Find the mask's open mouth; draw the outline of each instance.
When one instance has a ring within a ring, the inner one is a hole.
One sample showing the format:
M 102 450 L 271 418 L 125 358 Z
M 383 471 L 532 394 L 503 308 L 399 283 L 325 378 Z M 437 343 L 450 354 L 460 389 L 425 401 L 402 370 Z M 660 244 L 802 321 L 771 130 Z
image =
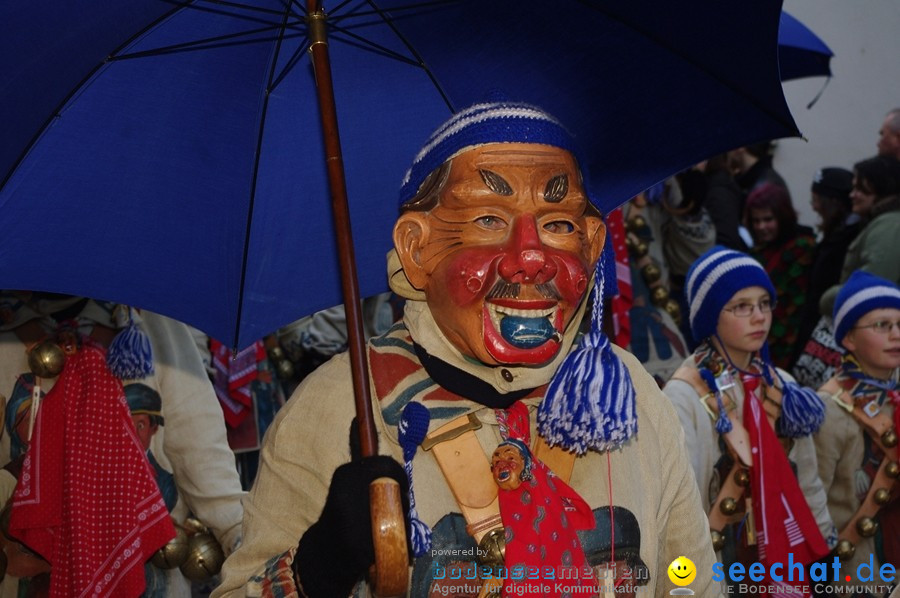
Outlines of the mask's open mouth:
M 557 303 L 552 301 L 523 301 L 496 300 L 486 302 L 485 309 L 490 325 L 500 338 L 514 348 L 527 350 L 536 348 L 551 340 L 559 341 L 561 334 L 559 330 L 561 323 L 561 314 Z
M 497 474 L 497 480 L 501 482 L 503 482 L 508 481 L 511 477 L 511 471 L 509 470 L 504 469 Z

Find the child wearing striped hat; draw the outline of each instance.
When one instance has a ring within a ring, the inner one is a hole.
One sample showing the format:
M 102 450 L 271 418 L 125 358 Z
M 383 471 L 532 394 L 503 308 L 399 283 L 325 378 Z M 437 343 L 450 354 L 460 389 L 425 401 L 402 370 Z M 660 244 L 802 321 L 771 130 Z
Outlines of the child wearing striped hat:
M 824 490 L 816 472 L 815 453 L 811 435 L 821 423 L 825 411 L 821 400 L 809 389 L 803 389 L 769 361 L 766 340 L 771 324 L 776 291 L 761 265 L 747 254 L 716 246 L 701 256 L 687 272 L 686 291 L 691 331 L 699 345 L 664 388 L 680 418 L 704 508 L 708 511 L 713 542 L 724 562 L 765 563 L 786 562 L 790 551 L 794 562 L 811 562 L 826 554 L 835 541 L 834 528 L 826 507 Z
M 897 430 L 900 425 L 900 383 L 900 288 L 894 283 L 864 271 L 855 271 L 837 294 L 833 315 L 836 342 L 846 350 L 837 373 L 818 391 L 826 404 L 826 418 L 816 438 L 818 470 L 827 494 L 829 510 L 839 530 L 837 553 L 843 560 L 842 568 L 852 570 L 875 555 L 875 568 L 881 563 L 890 563 L 900 569 L 900 494 L 897 440 Z

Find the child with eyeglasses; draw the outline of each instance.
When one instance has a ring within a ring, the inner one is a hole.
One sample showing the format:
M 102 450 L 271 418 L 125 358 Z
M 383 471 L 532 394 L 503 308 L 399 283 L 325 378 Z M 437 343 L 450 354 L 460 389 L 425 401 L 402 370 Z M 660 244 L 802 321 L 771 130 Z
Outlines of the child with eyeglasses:
M 890 563 L 900 570 L 900 493 L 897 439 L 897 431 L 900 426 L 900 385 L 897 380 L 900 369 L 900 289 L 896 284 L 867 272 L 857 271 L 850 276 L 837 295 L 833 311 L 836 342 L 846 350 L 839 371 L 818 390 L 827 405 L 825 422 L 815 438 L 819 474 L 825 486 L 830 512 L 840 532 L 836 552 L 842 559 L 842 569 L 853 570 L 861 563 L 867 563 L 873 553 L 876 571 L 880 563 Z
M 790 552 L 793 562 L 811 563 L 826 554 L 836 542 L 836 531 L 827 509 L 825 491 L 818 476 L 812 436 L 824 419 L 825 405 L 814 391 L 801 387 L 770 362 L 766 342 L 771 324 L 776 291 L 764 269 L 750 255 L 716 246 L 701 256 L 687 273 L 686 292 L 691 332 L 700 344 L 664 387 L 664 392 L 673 402 L 685 433 L 685 440 L 709 522 L 713 543 L 727 569 L 732 564 L 762 562 L 768 572 L 772 563 L 786 563 Z M 764 578 L 761 586 L 792 585 L 786 581 Z

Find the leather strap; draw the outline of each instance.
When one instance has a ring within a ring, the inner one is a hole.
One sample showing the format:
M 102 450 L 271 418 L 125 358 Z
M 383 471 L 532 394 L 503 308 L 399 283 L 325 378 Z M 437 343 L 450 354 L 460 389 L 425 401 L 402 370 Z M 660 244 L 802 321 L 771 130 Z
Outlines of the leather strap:
M 468 524 L 467 529 L 476 542 L 480 542 L 483 536 L 495 526 L 488 524 L 495 520 L 500 526 L 498 488 L 490 471 L 490 464 L 475 434 L 475 430 L 482 426 L 473 413 L 457 418 L 440 427 L 426 437 L 423 447 L 432 452 Z
M 857 527 L 858 520 L 868 517 L 874 519 L 881 507 L 875 500 L 875 495 L 881 488 L 890 492 L 898 480 L 890 477 L 886 471 L 889 464 L 898 460 L 897 446 L 885 447 L 880 436 L 893 427 L 891 419 L 882 409 L 873 415 L 866 412 L 862 405 L 857 404 L 849 393 L 834 376 L 819 389 L 824 393 L 854 419 L 861 428 L 882 451 L 884 456 L 864 499 L 852 517 L 839 533 L 839 538 L 848 540 L 855 545 L 863 538 Z
M 483 425 L 473 413 L 456 418 L 427 435 L 421 447 L 432 452 L 467 523 L 467 530 L 478 543 L 487 532 L 502 525 L 499 507 L 498 489 L 490 470 L 490 463 L 474 432 Z M 533 456 L 540 460 L 565 482 L 569 481 L 574 466 L 575 454 L 560 447 L 550 447 L 542 438 L 538 437 L 532 448 Z
M 744 506 L 741 500 L 744 490 L 745 489 L 736 482 L 736 475 L 746 467 L 736 461 L 722 482 L 718 493 L 715 500 L 711 506 L 708 517 L 710 529 L 722 532 L 726 525 L 737 522 L 742 518 L 744 511 Z M 730 515 L 723 513 L 720 507 L 722 502 L 729 498 L 733 498 L 739 507 L 736 512 Z
M 752 456 L 750 448 L 749 434 L 743 426 L 734 401 L 724 393 L 722 393 L 727 415 L 732 424 L 732 430 L 722 436 L 736 461 L 741 463 L 746 467 L 752 466 Z M 688 366 L 681 366 L 671 378 L 680 380 L 690 385 L 697 393 L 700 401 L 710 417 L 714 422 L 718 417 L 718 407 L 715 395 L 708 387 L 696 369 Z

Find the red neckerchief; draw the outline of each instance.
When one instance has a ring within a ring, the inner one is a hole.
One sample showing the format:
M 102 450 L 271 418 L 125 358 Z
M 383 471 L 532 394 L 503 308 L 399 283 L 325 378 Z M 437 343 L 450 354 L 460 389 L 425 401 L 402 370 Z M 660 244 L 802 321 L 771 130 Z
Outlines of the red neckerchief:
M 794 562 L 809 564 L 828 553 L 828 549 L 783 449 L 767 418 L 761 402 L 756 393 L 760 380 L 758 376 L 742 375 L 744 394 L 743 423 L 749 435 L 753 462 L 750 469 L 753 510 L 758 540 L 759 560 L 769 569 L 773 562 L 787 563 L 790 552 Z M 786 582 L 775 583 L 770 580 L 770 584 L 779 585 L 783 596 L 803 596 L 799 589 L 792 587 Z
M 499 490 L 499 504 L 506 535 L 505 562 L 508 577 L 504 582 L 504 596 L 527 597 L 558 597 L 566 594 L 557 590 L 557 585 L 562 579 L 563 590 L 577 589 L 569 594 L 574 597 L 595 596 L 597 580 L 587 564 L 576 530 L 593 528 L 595 524 L 592 511 L 581 496 L 532 455 L 531 480 L 524 482 L 515 490 Z M 527 407 L 519 401 L 507 410 L 506 422 L 510 436 L 530 445 Z M 517 567 L 523 572 L 520 579 L 515 579 Z M 561 577 L 562 568 L 569 568 L 566 574 L 570 577 Z M 553 568 L 552 577 L 547 572 L 547 568 Z
M 85 345 L 80 351 L 67 357 L 65 367 L 55 385 L 42 402 L 14 495 L 9 528 L 10 533 L 52 564 L 50 596 L 139 596 L 145 588 L 144 563 L 176 533 L 144 452 L 136 435 L 121 383 L 108 369 L 102 350 Z

